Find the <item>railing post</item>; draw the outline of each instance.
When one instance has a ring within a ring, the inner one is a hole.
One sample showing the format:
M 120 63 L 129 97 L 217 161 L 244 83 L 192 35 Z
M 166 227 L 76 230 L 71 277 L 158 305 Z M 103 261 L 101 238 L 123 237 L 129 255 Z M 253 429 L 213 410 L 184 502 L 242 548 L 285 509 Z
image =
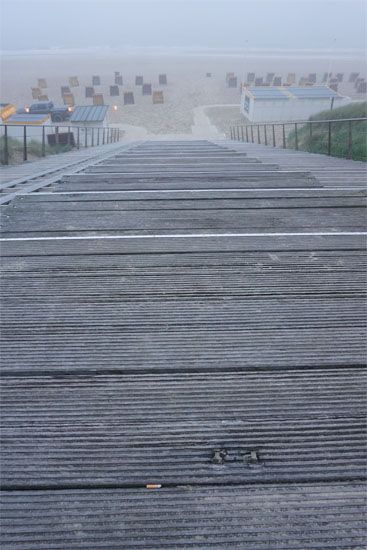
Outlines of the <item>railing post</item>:
M 77 130 L 77 148 L 79 151 L 80 147 L 80 128 L 78 125 Z
M 67 129 L 68 133 L 67 140 L 67 145 L 70 146 L 71 142 L 70 127 L 69 125 Z
M 236 136 L 237 136 L 236 138 L 238 142 L 239 140 L 239 126 L 236 126 Z
M 349 120 L 348 137 L 348 159 L 352 159 L 352 120 Z
M 261 126 L 257 125 L 257 130 L 258 144 L 261 144 L 260 135 L 260 127 Z
M 103 136 L 102 143 L 104 146 L 105 142 L 105 128 L 103 128 Z
M 283 144 L 283 148 L 286 149 L 286 140 L 285 129 L 285 125 L 283 122 L 282 126 L 282 130 Z
M 254 142 L 254 136 L 253 129 L 253 125 L 251 125 L 251 138 L 253 144 Z
M 27 161 L 27 138 L 26 125 L 24 125 L 23 128 L 23 160 L 26 161 Z
M 97 146 L 101 145 L 100 144 L 100 129 L 98 126 L 97 133 Z
M 328 154 L 330 157 L 331 153 L 331 123 L 329 120 L 328 125 Z
M 244 129 L 242 124 L 241 128 L 241 132 L 242 142 L 244 142 Z
M 273 143 L 273 147 L 276 147 L 276 141 L 275 130 L 275 126 L 273 123 L 272 128 L 272 133 Z
M 58 145 L 59 143 L 59 128 L 57 125 L 55 128 L 55 144 Z
M 247 126 L 246 124 L 246 141 L 248 144 L 249 140 L 248 125 Z
M 91 145 L 93 148 L 94 144 L 94 127 L 92 127 L 92 132 Z
M 85 136 L 84 145 L 86 149 L 88 146 L 88 135 L 87 133 L 88 129 L 89 128 L 85 127 Z
M 295 147 L 298 152 L 298 126 L 296 122 L 295 124 Z
M 230 139 L 233 140 L 233 128 L 234 127 L 230 126 Z
M 4 164 L 7 165 L 9 164 L 9 155 L 8 140 L 8 136 L 7 125 L 5 125 L 4 128 Z
M 43 124 L 42 129 L 42 155 L 44 158 L 46 154 L 45 145 L 45 127 Z
M 264 138 L 266 147 L 268 145 L 267 136 L 267 126 L 268 125 L 264 124 Z

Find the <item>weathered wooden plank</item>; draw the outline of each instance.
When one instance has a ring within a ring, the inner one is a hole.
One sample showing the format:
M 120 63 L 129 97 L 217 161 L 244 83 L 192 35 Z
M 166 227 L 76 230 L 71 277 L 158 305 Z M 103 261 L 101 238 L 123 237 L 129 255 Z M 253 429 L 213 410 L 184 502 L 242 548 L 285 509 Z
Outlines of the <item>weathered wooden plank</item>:
M 3 550 L 27 550 L 54 549 L 62 550 L 66 547 L 75 549 L 166 548 L 238 548 L 250 547 L 255 550 L 266 550 L 273 548 L 298 550 L 328 548 L 363 549 L 366 543 L 364 528 L 365 500 L 365 487 L 358 483 L 345 484 L 341 483 L 314 484 L 294 485 L 271 485 L 255 487 L 210 487 L 164 488 L 160 490 L 135 489 L 11 492 L 3 495 Z
M 73 191 L 67 192 L 42 192 L 35 194 L 20 195 L 12 202 L 12 206 L 32 208 L 36 206 L 40 208 L 44 207 L 43 203 L 53 204 L 57 203 L 64 204 L 70 202 L 80 203 L 85 202 L 123 202 L 136 201 L 140 202 L 149 201 L 179 201 L 183 200 L 208 201 L 215 201 L 222 200 L 224 205 L 227 201 L 245 202 L 252 206 L 261 201 L 270 201 L 275 204 L 297 204 L 311 204 L 317 201 L 334 204 L 334 201 L 345 201 L 345 205 L 350 201 L 364 201 L 367 195 L 367 191 L 360 189 L 326 189 L 320 188 L 280 189 L 265 189 L 261 190 L 247 189 L 204 190 L 200 189 L 173 191 L 164 190 L 148 191 L 117 191 L 77 192 Z
M 257 252 L 275 254 L 279 252 L 294 251 L 295 255 L 307 251 L 311 255 L 321 251 L 354 251 L 363 254 L 366 239 L 364 234 L 309 234 L 278 234 L 258 236 L 249 234 L 245 236 L 239 235 L 229 235 L 222 231 L 220 234 L 196 236 L 186 235 L 183 239 L 178 236 L 173 238 L 163 236 L 150 238 L 146 236 L 119 238 L 99 238 L 95 237 L 85 238 L 81 237 L 60 239 L 8 240 L 4 239 L 0 241 L 3 257 L 12 256 L 50 256 L 65 255 L 69 256 L 78 255 L 120 254 L 124 255 L 133 254 L 157 254 L 206 253 L 210 252 L 220 254 L 231 252 Z
M 3 426 L 1 435 L 2 467 L 1 486 L 6 489 L 45 488 L 116 485 L 121 486 L 155 484 L 216 484 L 342 480 L 365 479 L 365 416 L 357 417 L 353 414 L 345 418 L 312 418 L 306 416 L 302 419 L 265 419 L 259 414 L 257 419 L 240 419 L 231 412 L 231 406 L 229 402 L 227 411 L 220 420 L 199 420 L 180 422 L 174 416 L 167 421 L 159 421 L 149 415 L 143 423 L 126 422 L 123 415 L 96 418 L 90 417 L 68 419 L 63 418 L 48 420 L 47 411 L 45 418 L 32 425 L 27 418 L 22 422 L 9 421 Z M 218 458 L 215 453 L 217 449 L 220 453 Z
M 278 208 L 270 207 L 266 209 L 189 209 L 160 209 L 140 210 L 138 216 L 136 211 L 99 210 L 98 215 L 92 210 L 84 210 L 82 214 L 75 210 L 55 211 L 40 210 L 32 212 L 27 210 L 18 212 L 16 208 L 9 210 L 2 216 L 1 229 L 3 236 L 13 237 L 20 236 L 24 233 L 29 237 L 63 235 L 102 231 L 108 234 L 114 234 L 153 232 L 160 234 L 183 231 L 189 233 L 204 231 L 219 231 L 257 233 L 262 232 L 276 233 L 290 231 L 305 231 L 317 233 L 321 231 L 365 231 L 366 211 L 364 207 L 355 206 L 351 207 Z
M 78 212 L 83 211 L 127 211 L 132 210 L 136 212 L 143 210 L 178 210 L 182 211 L 191 210 L 238 210 L 246 214 L 246 210 L 266 210 L 279 209 L 286 210 L 294 208 L 299 209 L 340 208 L 346 209 L 365 206 L 366 198 L 361 195 L 332 197 L 311 197 L 251 198 L 239 196 L 233 198 L 227 197 L 202 198 L 198 193 L 186 193 L 187 197 L 183 197 L 174 193 L 161 193 L 159 197 L 155 197 L 148 193 L 136 194 L 127 198 L 124 194 L 113 194 L 110 199 L 105 193 L 76 195 L 72 193 L 68 195 L 51 194 L 41 200 L 21 200 L 13 201 L 11 206 L 2 208 L 3 215 L 11 217 L 20 213 L 68 211 Z M 148 198 L 143 197 L 148 194 Z

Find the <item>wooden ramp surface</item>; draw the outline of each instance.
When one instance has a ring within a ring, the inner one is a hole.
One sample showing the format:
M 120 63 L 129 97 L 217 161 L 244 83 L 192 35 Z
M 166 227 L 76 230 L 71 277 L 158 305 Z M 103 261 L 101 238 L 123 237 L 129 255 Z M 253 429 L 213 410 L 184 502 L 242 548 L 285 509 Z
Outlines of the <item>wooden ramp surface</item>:
M 297 155 L 229 142 L 180 141 L 140 143 L 126 151 L 122 148 L 76 174 L 65 174 L 48 189 L 15 196 L 2 208 L 1 361 L 1 418 L 2 548 L 9 550 L 157 548 L 312 549 L 364 549 L 367 542 L 365 528 L 365 392 L 366 264 L 365 191 L 361 164 L 329 159 L 323 164 L 317 155 Z

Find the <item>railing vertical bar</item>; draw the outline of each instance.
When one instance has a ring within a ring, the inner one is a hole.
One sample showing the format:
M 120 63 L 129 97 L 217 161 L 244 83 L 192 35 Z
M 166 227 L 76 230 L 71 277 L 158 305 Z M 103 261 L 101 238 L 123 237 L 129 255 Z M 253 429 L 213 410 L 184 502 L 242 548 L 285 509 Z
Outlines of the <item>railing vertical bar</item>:
M 348 159 L 352 159 L 352 120 L 349 120 L 348 137 Z
M 80 128 L 78 125 L 77 130 L 77 148 L 79 151 L 80 147 Z
M 264 138 L 266 147 L 268 145 L 267 134 L 267 126 L 268 125 L 264 124 Z
M 59 143 L 59 128 L 57 125 L 55 128 L 55 144 L 58 145 Z
M 298 126 L 296 122 L 295 125 L 295 147 L 298 152 L 299 147 L 298 146 Z
M 246 142 L 249 142 L 249 136 L 248 129 L 248 125 L 246 125 Z
M 230 126 L 230 139 L 233 140 L 233 128 L 234 127 Z
M 331 153 L 331 123 L 329 120 L 328 125 L 328 154 L 330 157 Z
M 273 143 L 273 147 L 276 147 L 276 141 L 275 130 L 275 126 L 273 123 L 272 128 L 272 133 Z
M 97 146 L 101 145 L 100 144 L 100 129 L 98 126 L 97 135 Z
M 242 142 L 244 142 L 244 128 L 242 124 L 241 129 L 241 134 Z
M 23 128 L 23 160 L 26 161 L 27 161 L 27 136 L 26 125 L 24 125 Z
M 282 126 L 282 130 L 283 144 L 283 148 L 286 149 L 286 138 L 285 129 L 285 125 L 283 122 Z
M 253 129 L 253 125 L 250 126 L 251 130 L 251 140 L 253 144 L 254 142 L 254 136 Z
M 260 127 L 261 126 L 257 125 L 257 130 L 258 144 L 261 144 L 260 135 Z
M 45 157 L 46 153 L 45 142 L 45 126 L 42 126 L 42 157 Z
M 94 146 L 94 126 L 92 129 L 91 145 L 93 148 Z
M 89 128 L 85 127 L 85 132 L 84 147 L 87 148 L 88 146 L 88 129 Z
M 103 126 L 103 136 L 102 143 L 104 146 L 105 142 L 105 129 Z
M 9 157 L 8 138 L 8 132 L 7 125 L 5 125 L 4 130 L 4 164 L 7 165 L 9 164 Z

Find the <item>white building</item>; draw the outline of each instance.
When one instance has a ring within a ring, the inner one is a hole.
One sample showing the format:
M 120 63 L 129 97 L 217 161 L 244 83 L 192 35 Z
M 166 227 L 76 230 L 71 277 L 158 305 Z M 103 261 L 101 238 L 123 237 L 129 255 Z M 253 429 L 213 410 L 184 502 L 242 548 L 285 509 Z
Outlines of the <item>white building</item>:
M 241 112 L 249 121 L 254 123 L 263 122 L 274 122 L 298 120 L 306 120 L 311 116 L 322 111 L 327 110 L 345 105 L 351 101 L 350 98 L 343 96 L 326 86 L 307 86 L 301 87 L 293 86 L 273 87 L 260 86 L 262 87 L 244 87 L 242 92 L 241 101 Z

